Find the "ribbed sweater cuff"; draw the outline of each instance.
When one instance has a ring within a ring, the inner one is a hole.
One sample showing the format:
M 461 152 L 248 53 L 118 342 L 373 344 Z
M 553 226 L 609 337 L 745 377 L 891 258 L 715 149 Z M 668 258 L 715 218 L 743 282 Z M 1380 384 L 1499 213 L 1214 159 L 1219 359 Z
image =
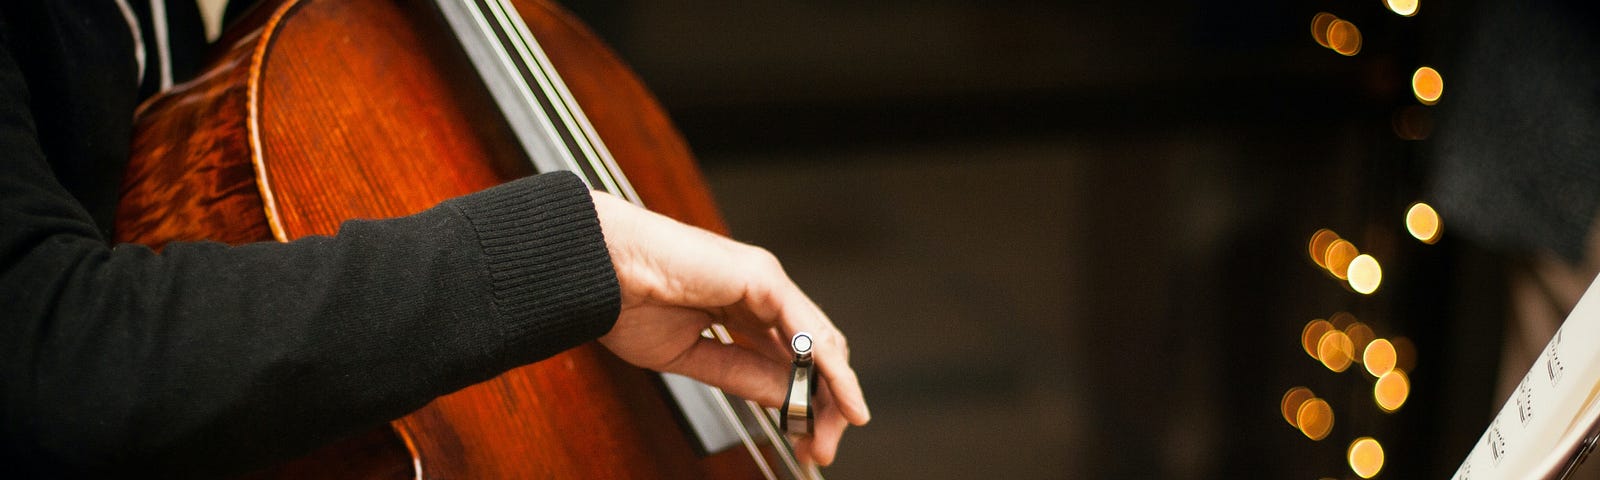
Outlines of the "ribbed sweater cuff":
M 504 323 L 508 359 L 521 363 L 536 361 L 609 332 L 620 311 L 619 287 L 588 188 L 571 172 L 555 172 L 521 179 L 455 200 L 458 207 L 476 231 L 490 283 L 493 307 Z

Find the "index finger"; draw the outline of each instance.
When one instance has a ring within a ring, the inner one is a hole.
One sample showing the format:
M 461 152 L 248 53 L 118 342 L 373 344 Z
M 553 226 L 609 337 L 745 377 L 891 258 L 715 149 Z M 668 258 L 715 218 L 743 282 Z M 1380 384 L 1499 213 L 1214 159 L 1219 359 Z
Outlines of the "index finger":
M 839 407 L 845 419 L 857 426 L 863 425 L 870 421 L 870 413 L 856 374 L 849 364 L 849 347 L 845 337 L 817 306 L 802 295 L 803 305 L 795 309 L 795 313 L 782 316 L 780 321 L 784 330 L 792 334 L 804 331 L 812 336 L 812 355 L 835 400 L 833 404 Z
M 856 374 L 849 364 L 849 347 L 845 337 L 820 308 L 805 295 L 778 267 L 776 274 L 765 277 L 780 279 L 769 285 L 771 289 L 754 295 L 747 295 L 746 299 L 752 302 L 748 307 L 760 320 L 772 323 L 788 337 L 800 332 L 808 332 L 813 338 L 813 356 L 839 407 L 847 420 L 854 425 L 865 425 L 870 419 L 870 413 Z

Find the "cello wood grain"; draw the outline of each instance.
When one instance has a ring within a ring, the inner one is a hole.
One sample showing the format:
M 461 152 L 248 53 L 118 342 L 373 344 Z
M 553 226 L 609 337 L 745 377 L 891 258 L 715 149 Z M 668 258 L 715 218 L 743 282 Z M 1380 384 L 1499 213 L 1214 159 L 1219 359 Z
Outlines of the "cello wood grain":
M 205 239 L 236 243 L 334 234 L 344 219 L 400 217 L 533 172 L 468 63 L 429 4 L 414 0 L 284 0 L 264 2 L 226 34 L 212 66 L 196 79 L 149 101 L 139 110 L 133 152 L 117 223 L 118 239 L 158 246 L 171 241 Z M 760 471 L 742 448 L 710 456 L 697 455 L 655 375 L 626 364 L 596 344 L 591 343 L 440 398 L 415 413 L 294 460 L 250 475 L 256 478 L 406 478 L 416 462 L 426 478 L 760 478 Z M 513 2 L 648 208 L 719 233 L 725 230 L 688 148 L 657 103 L 629 69 L 579 22 L 551 3 L 531 0 Z

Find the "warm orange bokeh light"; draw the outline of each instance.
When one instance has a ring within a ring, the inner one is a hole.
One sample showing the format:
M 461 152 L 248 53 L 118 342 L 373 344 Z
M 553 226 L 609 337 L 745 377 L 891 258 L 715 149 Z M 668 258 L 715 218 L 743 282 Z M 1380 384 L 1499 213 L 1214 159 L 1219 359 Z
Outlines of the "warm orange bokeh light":
M 1306 387 L 1293 387 L 1286 392 L 1283 397 L 1281 403 L 1282 414 L 1285 420 L 1292 426 L 1298 428 L 1298 413 L 1301 406 L 1306 402 L 1316 397 L 1314 393 Z
M 1351 243 L 1342 239 L 1334 241 L 1328 248 L 1325 259 L 1325 263 L 1326 267 L 1330 273 L 1341 280 L 1346 279 L 1347 271 L 1351 261 L 1360 254 L 1358 249 Z
M 1399 15 L 1409 17 L 1416 14 L 1419 6 L 1419 0 L 1385 0 L 1386 5 L 1390 10 Z
M 1318 343 L 1324 334 L 1334 330 L 1333 325 L 1328 321 L 1321 319 L 1315 319 L 1310 322 L 1303 328 L 1302 337 L 1302 347 L 1309 356 L 1314 359 L 1319 359 L 1317 351 L 1318 347 Z
M 1362 361 L 1362 354 L 1369 343 L 1376 338 L 1375 334 L 1372 329 L 1365 324 L 1360 322 L 1355 322 L 1342 329 L 1351 340 L 1354 354 L 1354 360 L 1358 362 Z
M 1381 267 L 1374 257 L 1366 254 L 1361 254 L 1353 259 L 1347 267 L 1346 273 L 1349 285 L 1357 292 L 1363 294 L 1370 294 L 1377 290 L 1381 283 L 1382 277 Z
M 1339 18 L 1330 13 L 1324 12 L 1319 12 L 1313 18 L 1311 24 L 1311 33 L 1315 41 L 1320 45 L 1326 48 L 1331 48 L 1328 42 L 1328 27 Z
M 1394 369 L 1397 362 L 1396 351 L 1392 343 L 1386 339 L 1376 339 L 1367 345 L 1363 353 L 1363 363 L 1367 371 L 1375 377 L 1380 377 Z
M 1409 396 L 1409 380 L 1403 372 L 1396 370 L 1391 370 L 1380 377 L 1374 385 L 1374 398 L 1379 407 L 1386 411 L 1392 412 L 1400 408 Z
M 1359 320 L 1354 315 L 1345 311 L 1340 311 L 1331 315 L 1328 320 L 1334 327 L 1336 329 L 1343 330 Z
M 1323 268 L 1327 268 L 1326 261 L 1326 256 L 1328 249 L 1334 241 L 1340 238 L 1336 233 L 1325 228 L 1317 230 L 1312 236 L 1308 244 L 1308 252 L 1314 263 Z
M 1376 475 L 1382 469 L 1385 459 L 1382 447 L 1376 440 L 1370 437 L 1363 437 L 1352 442 L 1347 453 L 1349 465 L 1356 474 L 1363 478 L 1370 478 Z
M 1431 105 L 1436 104 L 1442 95 L 1443 85 L 1442 78 L 1439 73 L 1431 67 L 1423 66 L 1416 70 L 1412 78 L 1412 88 L 1415 96 L 1422 104 Z
M 1362 35 L 1360 31 L 1353 23 L 1340 19 L 1335 19 L 1329 26 L 1327 30 L 1328 47 L 1342 55 L 1349 56 L 1356 55 L 1360 51 L 1362 44 Z
M 1406 213 L 1405 221 L 1408 232 L 1415 238 L 1427 244 L 1432 244 L 1436 242 L 1440 233 L 1440 219 L 1436 211 L 1426 203 L 1419 202 L 1412 205 Z
M 1315 441 L 1325 438 L 1331 430 L 1334 422 L 1334 415 L 1332 409 L 1326 401 L 1320 398 L 1312 398 L 1301 405 L 1297 413 L 1297 425 L 1302 434 Z
M 1391 341 L 1396 352 L 1396 361 L 1394 369 L 1407 372 L 1411 372 L 1415 371 L 1417 360 L 1415 347 L 1408 338 L 1403 336 L 1392 338 Z
M 1318 344 L 1318 358 L 1330 371 L 1339 372 L 1346 370 L 1353 361 L 1354 351 L 1350 338 L 1343 331 L 1333 330 L 1323 335 Z

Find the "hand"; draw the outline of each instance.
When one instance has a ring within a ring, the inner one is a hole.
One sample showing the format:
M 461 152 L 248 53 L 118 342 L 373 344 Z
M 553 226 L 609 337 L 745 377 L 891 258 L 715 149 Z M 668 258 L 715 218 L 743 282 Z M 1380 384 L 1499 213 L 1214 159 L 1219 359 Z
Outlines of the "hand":
M 774 256 L 765 250 L 674 221 L 602 192 L 593 192 L 593 200 L 621 288 L 622 308 L 615 327 L 599 341 L 627 362 L 644 368 L 682 374 L 769 407 L 779 406 L 787 390 L 791 355 L 787 339 L 801 330 L 813 335 L 816 365 L 824 380 L 818 389 L 814 435 L 795 444 L 797 453 L 824 466 L 832 463 L 846 423 L 861 426 L 871 418 L 855 373 L 849 365 L 846 339 L 818 307 L 787 276 Z M 723 324 L 735 333 L 754 340 L 754 346 L 727 345 L 699 334 L 714 322 Z

